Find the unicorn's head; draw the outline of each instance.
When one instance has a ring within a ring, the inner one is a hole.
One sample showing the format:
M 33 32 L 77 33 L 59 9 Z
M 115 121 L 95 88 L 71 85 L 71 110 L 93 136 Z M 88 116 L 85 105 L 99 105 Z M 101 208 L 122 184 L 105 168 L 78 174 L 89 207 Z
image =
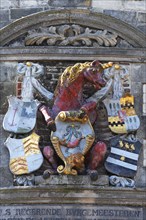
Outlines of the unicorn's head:
M 90 66 L 89 64 L 86 68 L 85 67 L 83 71 L 84 77 L 88 83 L 89 82 L 92 83 L 95 89 L 98 90 L 102 87 L 105 86 L 106 82 L 104 79 L 104 75 L 103 74 L 104 70 L 100 62 L 96 60 L 92 62 L 91 61 Z

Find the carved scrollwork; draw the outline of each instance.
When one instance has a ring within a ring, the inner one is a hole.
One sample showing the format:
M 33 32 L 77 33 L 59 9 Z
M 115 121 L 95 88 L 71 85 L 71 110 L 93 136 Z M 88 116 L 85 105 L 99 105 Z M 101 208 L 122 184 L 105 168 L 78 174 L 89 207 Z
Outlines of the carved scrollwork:
M 40 28 L 36 30 L 35 29 L 28 32 L 28 36 L 25 39 L 25 44 L 26 46 L 39 45 L 47 45 L 52 46 L 56 45 L 63 46 L 84 46 L 93 47 L 91 46 L 98 47 L 102 46 L 107 47 L 115 47 L 117 44 L 117 37 L 118 37 L 116 33 L 111 33 L 106 30 L 97 30 L 86 27 L 83 27 L 79 25 L 72 24 L 72 25 L 51 26 L 46 28 Z

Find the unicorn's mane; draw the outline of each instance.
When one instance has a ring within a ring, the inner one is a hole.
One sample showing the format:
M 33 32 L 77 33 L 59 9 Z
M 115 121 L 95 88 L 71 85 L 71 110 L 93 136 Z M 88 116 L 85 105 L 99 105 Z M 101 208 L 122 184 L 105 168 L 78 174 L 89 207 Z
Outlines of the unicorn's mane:
M 55 97 L 56 97 L 58 93 L 58 88 L 59 90 L 60 86 L 63 86 L 67 79 L 68 81 L 68 85 L 77 79 L 79 75 L 83 72 L 83 70 L 89 67 L 90 67 L 91 63 L 92 62 L 86 62 L 84 63 L 76 63 L 75 65 L 67 67 L 61 75 L 58 81 L 58 83 L 54 93 Z
M 62 72 L 61 79 L 61 85 L 63 85 L 66 80 L 67 78 L 68 80 L 68 82 L 71 83 L 78 78 L 78 76 L 84 71 L 82 70 L 89 67 L 91 63 L 90 62 L 86 62 L 84 63 L 78 63 L 73 66 L 71 66 L 67 67 L 63 73 Z

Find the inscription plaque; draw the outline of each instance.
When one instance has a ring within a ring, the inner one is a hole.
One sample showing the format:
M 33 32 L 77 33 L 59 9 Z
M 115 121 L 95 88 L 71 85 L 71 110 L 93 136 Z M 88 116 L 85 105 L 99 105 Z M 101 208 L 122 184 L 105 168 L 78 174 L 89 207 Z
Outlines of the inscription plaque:
M 51 204 L 45 205 L 41 205 L 36 205 L 4 205 L 0 206 L 0 220 L 143 220 L 144 218 L 143 212 L 143 208 L 137 207 L 130 207 L 118 206 L 114 207 L 110 206 L 106 206 L 86 205 L 49 205 Z

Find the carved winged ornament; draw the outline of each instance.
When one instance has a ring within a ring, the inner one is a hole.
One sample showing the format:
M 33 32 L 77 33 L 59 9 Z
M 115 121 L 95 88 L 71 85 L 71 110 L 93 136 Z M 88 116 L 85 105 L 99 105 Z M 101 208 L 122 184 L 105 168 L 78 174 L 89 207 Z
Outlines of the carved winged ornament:
M 92 46 L 97 47 L 101 46 L 108 47 L 115 47 L 117 44 L 117 37 L 118 37 L 116 33 L 111 33 L 106 30 L 97 30 L 86 27 L 83 27 L 79 25 L 72 24 L 72 25 L 51 26 L 46 28 L 41 28 L 32 30 L 28 32 L 28 36 L 25 39 L 25 44 L 26 46 L 37 45 L 46 45 L 55 46 L 53 45 L 66 46 L 68 45 L 73 46 Z

